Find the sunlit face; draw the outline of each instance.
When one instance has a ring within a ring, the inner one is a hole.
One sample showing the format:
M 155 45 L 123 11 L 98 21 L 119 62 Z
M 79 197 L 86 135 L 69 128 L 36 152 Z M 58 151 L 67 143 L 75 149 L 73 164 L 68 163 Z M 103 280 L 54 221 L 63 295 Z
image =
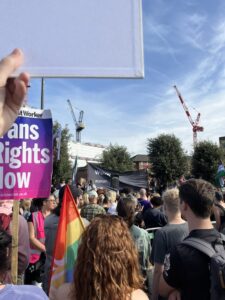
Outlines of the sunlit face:
M 53 210 L 56 206 L 57 205 L 56 202 L 55 197 L 52 195 L 51 194 L 46 202 L 46 208 L 50 210 Z
M 12 208 L 13 206 L 13 200 L 0 200 L 0 207 L 8 208 Z
M 8 215 L 12 213 L 13 204 L 13 200 L 0 200 L 0 208 L 2 211 L 2 213 L 4 209 L 4 213 Z

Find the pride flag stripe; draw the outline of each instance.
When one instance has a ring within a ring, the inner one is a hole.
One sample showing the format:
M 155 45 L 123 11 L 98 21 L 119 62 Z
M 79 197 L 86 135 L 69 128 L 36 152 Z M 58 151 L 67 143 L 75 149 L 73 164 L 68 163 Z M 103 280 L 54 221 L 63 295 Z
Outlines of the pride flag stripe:
M 84 226 L 80 216 L 76 205 L 70 190 L 68 184 L 65 188 L 64 193 L 63 202 L 61 210 L 60 215 L 57 233 L 51 273 L 50 290 L 49 295 L 49 299 L 54 299 L 56 290 L 64 283 L 68 282 L 72 282 L 73 278 L 73 272 L 75 261 L 76 261 L 79 242 L 80 237 L 84 230 Z

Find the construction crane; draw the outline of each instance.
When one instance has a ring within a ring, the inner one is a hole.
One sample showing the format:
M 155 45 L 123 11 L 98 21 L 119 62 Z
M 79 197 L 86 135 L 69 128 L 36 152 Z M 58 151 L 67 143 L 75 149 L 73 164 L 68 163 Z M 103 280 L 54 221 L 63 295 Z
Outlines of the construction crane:
M 174 86 L 175 89 L 179 99 L 188 118 L 190 123 L 191 123 L 192 127 L 193 135 L 193 141 L 194 149 L 197 144 L 197 132 L 201 132 L 205 129 L 203 127 L 199 126 L 200 117 L 200 113 L 198 113 L 195 121 L 194 122 L 185 103 L 181 95 L 176 86 Z
M 76 142 L 81 142 L 81 132 L 85 127 L 84 123 L 83 122 L 83 114 L 84 114 L 83 110 L 80 111 L 79 116 L 78 122 L 77 122 L 73 108 L 69 99 L 67 101 L 70 108 L 71 113 L 72 115 L 76 130 Z

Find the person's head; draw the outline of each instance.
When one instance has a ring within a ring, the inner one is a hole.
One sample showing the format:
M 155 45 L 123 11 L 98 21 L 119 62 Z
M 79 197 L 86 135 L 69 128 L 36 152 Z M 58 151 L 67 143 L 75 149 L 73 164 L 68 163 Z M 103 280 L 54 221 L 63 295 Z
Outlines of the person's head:
M 32 201 L 30 211 L 32 212 L 37 211 L 41 211 L 44 205 L 44 201 L 45 202 L 49 199 L 47 198 L 33 198 Z
M 105 208 L 109 207 L 109 201 L 107 197 L 105 197 L 103 201 L 103 207 L 107 207 Z
M 88 193 L 84 193 L 82 197 L 83 205 L 84 206 L 88 204 L 89 204 L 89 198 Z
M 189 210 L 198 218 L 206 219 L 210 217 L 215 198 L 215 189 L 212 184 L 204 180 L 200 179 L 191 179 L 189 180 L 188 180 L 179 187 L 179 193 L 181 204 L 181 209 L 183 216 L 184 214 L 185 217 Z
M 65 185 L 65 179 L 63 178 L 60 179 L 60 183 L 61 187 L 63 185 Z
M 134 224 L 136 208 L 136 201 L 135 201 L 130 198 L 126 197 L 127 198 L 121 198 L 118 203 L 117 206 L 117 210 L 118 216 L 122 217 L 127 224 L 129 228 L 130 227 Z
M 47 211 L 51 211 L 54 210 L 57 204 L 56 203 L 56 199 L 54 195 L 53 194 L 49 194 L 51 195 L 43 201 L 43 206 Z
M 29 211 L 30 210 L 31 204 L 32 199 L 22 199 L 21 202 L 21 206 L 24 210 Z
M 124 194 L 124 197 L 128 194 L 132 192 L 131 188 L 127 187 L 123 188 L 120 192 L 121 195 Z
M 151 202 L 154 208 L 155 207 L 160 207 L 163 203 L 162 199 L 160 195 L 161 194 L 155 193 L 152 194 Z
M 141 198 L 146 198 L 147 197 L 146 194 L 146 189 L 142 188 L 141 188 L 139 192 Z
M 167 213 L 174 214 L 174 215 L 180 213 L 180 205 L 179 190 L 176 188 L 171 188 L 173 189 L 168 189 L 162 194 L 162 198 L 164 206 L 165 211 L 167 215 Z
M 69 187 L 71 191 L 73 197 L 77 205 L 79 205 L 80 200 L 82 200 L 83 192 L 80 188 L 78 188 L 74 185 L 69 185 Z
M 68 179 L 64 182 L 67 183 L 65 184 L 72 185 L 72 179 L 71 178 L 67 178 Z
M 0 271 L 0 280 L 3 281 L 6 273 L 10 268 L 10 257 L 12 237 L 5 231 L 1 229 L 0 232 Z
M 0 212 L 6 214 L 6 215 L 10 215 L 12 213 L 13 205 L 13 200 L 0 200 Z
M 125 222 L 119 216 L 102 215 L 94 218 L 83 233 L 78 251 L 78 255 L 74 270 L 74 279 L 72 292 L 73 296 L 73 299 L 85 300 L 89 299 L 94 300 L 102 299 L 107 300 L 126 300 L 129 294 L 134 290 L 142 287 L 142 283 L 143 283 L 139 268 L 138 255 L 128 228 Z
M 94 190 L 92 190 L 88 192 L 89 203 L 92 204 L 96 204 L 97 203 L 97 199 L 98 195 L 96 191 Z
M 99 194 L 98 197 L 98 203 L 99 205 L 103 205 L 103 201 L 105 198 L 104 194 Z
M 111 204 L 116 202 L 117 199 L 117 195 L 115 191 L 109 190 L 106 192 L 106 195 L 108 199 Z

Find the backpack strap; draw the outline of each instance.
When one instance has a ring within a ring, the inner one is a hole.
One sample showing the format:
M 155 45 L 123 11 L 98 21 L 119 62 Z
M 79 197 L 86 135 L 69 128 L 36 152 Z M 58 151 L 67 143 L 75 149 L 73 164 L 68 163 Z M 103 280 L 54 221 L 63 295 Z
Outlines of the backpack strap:
M 200 251 L 205 254 L 209 257 L 211 258 L 216 252 L 210 243 L 207 242 L 201 239 L 197 238 L 189 238 L 185 240 L 180 244 L 185 245 L 187 245 L 192 247 Z
M 225 243 L 225 235 L 222 233 L 220 233 L 220 240 L 221 240 L 224 245 Z

